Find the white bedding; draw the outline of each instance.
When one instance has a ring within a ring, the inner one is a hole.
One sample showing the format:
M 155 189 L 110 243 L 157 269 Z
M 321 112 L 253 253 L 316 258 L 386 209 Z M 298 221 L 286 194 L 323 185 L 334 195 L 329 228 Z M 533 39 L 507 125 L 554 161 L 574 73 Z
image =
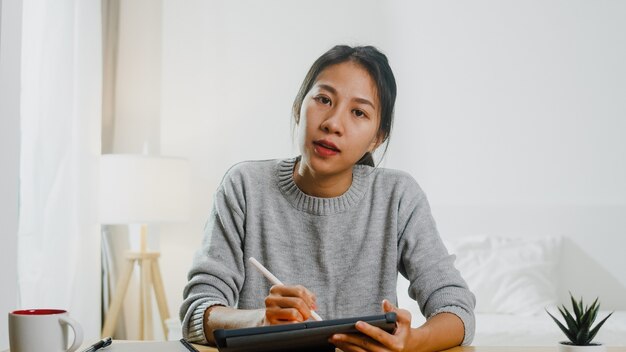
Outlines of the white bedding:
M 522 317 L 513 315 L 497 314 L 476 314 L 476 334 L 472 345 L 481 346 L 552 346 L 561 341 L 567 340 L 565 336 L 547 314 Z M 605 323 L 594 340 L 596 342 L 601 342 L 609 346 L 626 346 L 626 311 L 616 311 Z M 596 323 L 605 317 L 610 312 L 600 311 Z
M 558 290 L 569 289 L 570 283 L 564 283 L 558 275 L 557 267 L 561 265 L 567 269 L 568 264 L 560 262 L 566 257 L 562 255 L 562 239 L 558 237 L 520 237 L 508 238 L 493 236 L 464 237 L 447 241 L 449 251 L 457 255 L 455 264 L 476 296 L 476 332 L 473 345 L 486 346 L 552 346 L 566 339 L 565 335 L 545 312 L 544 307 L 549 307 L 555 316 L 560 317 L 555 306 L 558 301 Z M 626 346 L 626 310 L 619 310 L 614 313 L 603 326 L 594 340 L 610 346 Z M 609 312 L 605 310 L 598 315 L 596 323 L 602 320 Z M 570 308 L 569 300 L 565 305 Z
M 477 346 L 552 346 L 567 339 L 564 334 L 547 314 L 528 316 L 522 316 L 506 314 L 498 314 L 476 313 L 476 332 L 472 345 Z M 626 311 L 615 311 L 603 326 L 593 342 L 601 342 L 608 346 L 626 346 Z M 412 322 L 412 327 L 418 327 L 426 321 L 422 315 L 413 313 Z M 594 325 L 606 317 L 609 311 L 600 311 Z M 406 307 L 402 307 L 415 313 L 417 307 Z M 558 318 L 561 316 L 554 315 Z

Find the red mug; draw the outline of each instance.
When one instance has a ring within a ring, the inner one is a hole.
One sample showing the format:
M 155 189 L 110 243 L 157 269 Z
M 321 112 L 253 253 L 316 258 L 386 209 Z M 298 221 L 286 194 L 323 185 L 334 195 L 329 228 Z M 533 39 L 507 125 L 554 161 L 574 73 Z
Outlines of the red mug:
M 72 352 L 76 350 L 81 346 L 83 339 L 83 334 L 82 327 L 73 319 L 69 317 L 67 311 L 58 309 L 30 309 L 26 310 L 17 310 L 9 313 L 9 328 L 10 352 L 37 352 L 41 351 L 62 352 Z M 68 348 L 69 332 L 68 327 L 72 329 L 74 333 L 74 340 Z

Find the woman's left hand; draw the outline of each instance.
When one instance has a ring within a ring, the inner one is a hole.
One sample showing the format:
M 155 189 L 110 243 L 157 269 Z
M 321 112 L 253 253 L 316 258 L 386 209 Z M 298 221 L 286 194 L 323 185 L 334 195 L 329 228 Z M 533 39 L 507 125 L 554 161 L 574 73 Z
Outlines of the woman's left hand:
M 418 345 L 419 333 L 419 329 L 411 329 L 411 315 L 409 311 L 395 307 L 389 301 L 383 300 L 383 310 L 385 313 L 390 312 L 397 312 L 397 327 L 393 334 L 387 332 L 364 322 L 357 322 L 356 327 L 363 335 L 359 334 L 334 334 L 329 341 L 344 352 L 358 352 L 371 351 L 375 352 L 390 351 L 414 351 Z

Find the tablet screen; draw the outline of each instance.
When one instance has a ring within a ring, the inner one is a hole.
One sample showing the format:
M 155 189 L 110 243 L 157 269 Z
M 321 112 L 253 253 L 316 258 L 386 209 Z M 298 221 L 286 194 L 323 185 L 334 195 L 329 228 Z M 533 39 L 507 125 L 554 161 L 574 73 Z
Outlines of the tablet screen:
M 396 324 L 396 313 L 390 312 L 383 315 L 377 315 L 298 323 L 237 329 L 219 329 L 214 331 L 215 341 L 220 352 L 231 352 L 308 351 L 334 351 L 335 347 L 327 341 L 334 333 L 360 333 L 354 326 L 357 321 L 363 321 L 380 328 L 390 333 L 394 331 Z

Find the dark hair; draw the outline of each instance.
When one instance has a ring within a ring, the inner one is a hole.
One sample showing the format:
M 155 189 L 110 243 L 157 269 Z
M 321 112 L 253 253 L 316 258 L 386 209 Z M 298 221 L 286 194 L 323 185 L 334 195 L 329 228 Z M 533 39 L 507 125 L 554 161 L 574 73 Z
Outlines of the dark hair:
M 300 112 L 304 98 L 312 87 L 318 76 L 324 69 L 330 66 L 348 61 L 352 61 L 362 66 L 369 74 L 376 85 L 378 98 L 380 105 L 380 121 L 378 130 L 378 134 L 382 134 L 382 142 L 387 142 L 390 136 L 393 120 L 393 115 L 397 89 L 395 79 L 386 56 L 373 46 L 360 46 L 352 47 L 345 45 L 337 45 L 330 49 L 316 60 L 309 70 L 304 80 L 294 101 L 292 109 L 292 113 L 296 123 L 300 122 Z M 358 164 L 374 166 L 374 159 L 369 151 L 356 163 Z M 388 145 L 388 143 L 385 148 L 385 153 Z

